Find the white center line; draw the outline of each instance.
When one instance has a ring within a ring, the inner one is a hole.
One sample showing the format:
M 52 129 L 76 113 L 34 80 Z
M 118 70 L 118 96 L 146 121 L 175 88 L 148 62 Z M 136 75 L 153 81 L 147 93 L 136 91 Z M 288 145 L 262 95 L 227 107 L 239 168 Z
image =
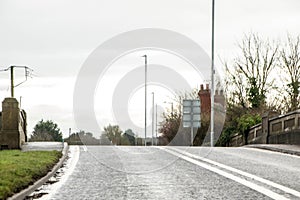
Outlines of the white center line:
M 277 200 L 286 200 L 289 199 L 283 196 L 268 189 L 251 182 L 236 176 L 227 172 L 221 170 L 217 168 L 204 163 L 184 155 L 177 153 L 166 148 L 160 148 L 167 152 L 176 156 L 189 162 L 199 166 L 213 172 L 230 179 L 241 184 L 250 188 L 271 198 Z

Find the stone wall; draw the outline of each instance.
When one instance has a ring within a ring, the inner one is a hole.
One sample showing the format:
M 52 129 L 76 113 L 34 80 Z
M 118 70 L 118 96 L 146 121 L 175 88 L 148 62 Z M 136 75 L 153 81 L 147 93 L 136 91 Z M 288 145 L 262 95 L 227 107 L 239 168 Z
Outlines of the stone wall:
M 2 103 L 2 114 L 1 119 L 2 123 L 0 135 L 0 148 L 3 149 L 20 149 L 22 144 L 23 144 L 27 141 L 26 128 L 27 126 L 26 121 L 26 115 L 25 111 L 20 111 L 19 105 L 18 101 L 14 98 L 5 98 L 3 102 Z

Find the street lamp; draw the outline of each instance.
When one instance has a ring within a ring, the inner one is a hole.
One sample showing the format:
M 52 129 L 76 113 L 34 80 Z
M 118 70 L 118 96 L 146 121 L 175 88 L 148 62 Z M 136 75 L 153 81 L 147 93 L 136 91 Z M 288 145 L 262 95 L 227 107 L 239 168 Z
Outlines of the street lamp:
M 152 145 L 153 147 L 154 139 L 154 121 L 155 123 L 154 118 L 154 114 L 155 110 L 154 103 L 154 92 L 152 92 L 152 109 L 153 107 L 152 114 Z
M 157 103 L 155 108 L 156 114 L 156 121 L 155 119 L 156 124 L 155 122 L 156 128 L 156 147 L 158 143 L 157 132 L 158 132 L 157 125 L 158 127 L 157 120 Z
M 145 139 L 144 143 L 145 143 L 144 145 L 146 146 L 146 142 L 147 130 L 147 55 L 143 55 L 145 56 L 141 56 L 145 58 Z
M 214 65 L 214 16 L 215 0 L 212 0 L 212 44 L 211 42 L 212 48 L 211 46 L 212 53 L 211 70 L 211 123 L 210 121 L 211 125 L 211 147 L 215 146 L 214 145 L 214 76 L 215 72 Z

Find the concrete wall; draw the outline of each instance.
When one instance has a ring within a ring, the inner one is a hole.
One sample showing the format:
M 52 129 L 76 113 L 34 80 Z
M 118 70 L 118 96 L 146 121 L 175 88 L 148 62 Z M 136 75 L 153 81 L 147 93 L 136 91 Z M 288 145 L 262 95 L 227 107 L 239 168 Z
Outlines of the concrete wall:
M 268 143 L 273 144 L 300 144 L 300 109 L 295 111 L 294 111 L 282 116 L 275 117 L 270 119 L 269 122 L 269 128 L 270 128 L 269 132 Z
M 237 133 L 234 135 L 233 136 L 230 142 L 229 146 L 236 147 L 236 146 L 240 146 L 244 145 L 244 141 L 243 136 Z
M 252 127 L 249 132 L 247 140 L 249 144 L 296 144 L 300 145 L 300 109 L 280 116 L 276 112 L 271 112 L 265 113 L 262 117 L 262 123 L 256 125 Z M 240 135 L 237 134 L 232 137 L 231 142 L 231 146 L 238 146 L 245 145 L 235 141 L 240 140 Z
M 25 111 L 20 111 L 19 105 L 18 101 L 14 98 L 5 98 L 3 102 L 2 103 L 2 115 L 1 119 L 2 123 L 0 135 L 0 148 L 3 149 L 20 149 L 22 144 L 23 144 L 27 141 L 26 128 L 27 126 L 26 121 L 26 115 Z
M 261 144 L 266 143 L 265 134 L 262 130 L 262 124 L 259 124 L 251 128 L 250 132 L 249 130 L 248 139 L 248 143 L 251 144 Z

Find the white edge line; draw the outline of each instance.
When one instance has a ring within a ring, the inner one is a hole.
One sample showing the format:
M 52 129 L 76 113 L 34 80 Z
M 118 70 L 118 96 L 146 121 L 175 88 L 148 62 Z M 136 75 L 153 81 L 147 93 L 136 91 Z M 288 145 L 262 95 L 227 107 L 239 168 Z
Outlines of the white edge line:
M 257 176 L 243 171 L 237 169 L 220 163 L 204 158 L 187 152 L 185 152 L 175 149 L 172 148 L 173 150 L 193 158 L 198 159 L 203 161 L 228 170 L 239 174 L 256 180 L 262 183 L 269 185 L 273 187 L 281 190 L 287 193 L 291 194 L 295 196 L 300 197 L 300 192 L 282 185 L 276 183 L 271 181 Z
M 173 152 L 167 149 L 163 148 L 162 149 L 164 150 L 171 154 L 172 154 L 189 162 L 197 165 L 201 167 L 211 171 L 225 177 L 230 179 L 252 189 L 269 197 L 276 200 L 287 200 L 289 199 L 285 197 L 270 190 L 256 184 L 248 181 L 239 177 L 233 175 L 214 167 L 210 166 L 209 165 L 181 154 Z
M 300 159 L 300 156 L 299 155 L 295 155 L 287 153 L 280 152 L 266 149 L 258 148 L 250 147 L 244 146 L 246 147 L 240 147 L 238 148 L 249 150 L 257 151 L 265 153 L 279 155 L 280 157 L 280 155 L 282 156 L 283 155 L 294 158 L 299 159 Z
M 69 151 L 70 149 L 71 155 L 69 162 L 66 167 L 67 168 L 65 172 L 62 176 L 60 180 L 56 183 L 51 186 L 51 193 L 50 193 L 44 197 L 41 198 L 45 200 L 51 199 L 54 195 L 58 193 L 59 190 L 73 172 L 79 159 L 80 151 L 80 150 L 79 146 L 70 146 Z

